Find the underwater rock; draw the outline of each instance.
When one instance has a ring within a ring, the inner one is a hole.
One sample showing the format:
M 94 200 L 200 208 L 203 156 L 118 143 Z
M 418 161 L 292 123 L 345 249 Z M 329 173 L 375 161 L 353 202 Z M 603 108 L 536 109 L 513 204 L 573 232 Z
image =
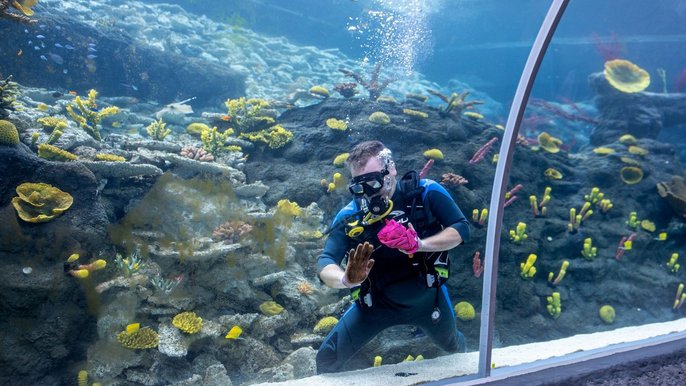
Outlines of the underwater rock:
M 124 178 L 141 176 L 156 177 L 162 175 L 163 171 L 154 165 L 144 164 L 134 164 L 126 162 L 89 161 L 78 161 L 100 178 Z
M 166 323 L 159 324 L 159 338 L 158 349 L 160 353 L 172 357 L 186 357 L 190 343 L 190 340 L 184 338 L 183 333 L 178 328 Z
M 62 9 L 56 4 L 51 4 L 50 11 L 41 13 L 41 22 L 50 26 L 50 33 L 43 39 L 43 43 L 50 47 L 57 43 L 74 42 L 75 49 L 61 52 L 60 61 L 46 63 L 37 55 L 24 55 L 22 61 L 8 61 L 2 71 L 14 75 L 14 81 L 21 84 L 60 88 L 67 84 L 71 89 L 84 90 L 94 88 L 104 95 L 125 95 L 131 92 L 140 99 L 150 99 L 170 103 L 179 90 L 184 90 L 186 96 L 194 96 L 199 104 L 208 105 L 212 102 L 245 95 L 245 76 L 225 65 L 194 57 L 190 57 L 168 51 L 159 50 L 143 44 L 119 28 L 101 23 L 87 24 L 68 11 Z M 17 23 L 2 23 L 0 27 L 0 50 L 4 52 L 16 52 L 12 42 L 25 40 L 24 26 Z M 85 42 L 97 45 L 97 55 L 88 52 Z M 45 66 L 60 68 L 51 73 Z M 38 69 L 44 69 L 42 76 L 36 76 Z
M 251 199 L 254 198 L 260 198 L 266 194 L 270 187 L 266 185 L 260 181 L 256 181 L 258 182 L 235 187 L 234 191 L 239 198 Z
M 296 350 L 290 354 L 284 359 L 283 363 L 287 363 L 292 365 L 294 369 L 293 374 L 296 379 L 312 376 L 316 374 L 316 351 L 311 347 L 303 347 Z
M 589 83 L 597 95 L 594 101 L 597 107 L 599 115 L 599 122 L 593 129 L 590 138 L 590 143 L 596 146 L 608 144 L 616 141 L 621 135 L 630 134 L 637 138 L 657 138 L 663 128 L 681 125 L 686 119 L 686 94 L 640 92 L 636 93 L 624 93 L 616 89 L 609 84 L 602 72 L 589 75 Z
M 207 367 L 205 374 L 203 378 L 203 386 L 232 386 L 233 384 L 230 378 L 227 374 L 227 369 L 220 363 L 218 363 Z

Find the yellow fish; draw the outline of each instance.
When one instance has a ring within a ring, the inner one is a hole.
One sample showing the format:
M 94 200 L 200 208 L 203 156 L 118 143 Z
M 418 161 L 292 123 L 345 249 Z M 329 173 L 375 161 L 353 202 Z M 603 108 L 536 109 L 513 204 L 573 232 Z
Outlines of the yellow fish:
M 118 128 L 121 127 L 122 123 L 118 121 L 116 121 L 112 123 L 112 127 L 114 128 Z
M 126 330 L 127 334 L 131 334 L 137 332 L 140 328 L 140 323 L 133 323 L 126 326 Z
M 237 326 L 233 326 L 230 330 L 226 335 L 225 338 L 228 339 L 238 339 L 242 332 L 243 331 L 241 327 Z
M 79 259 L 80 255 L 75 253 L 71 255 L 70 255 L 66 262 L 68 262 L 70 263 L 75 261 Z

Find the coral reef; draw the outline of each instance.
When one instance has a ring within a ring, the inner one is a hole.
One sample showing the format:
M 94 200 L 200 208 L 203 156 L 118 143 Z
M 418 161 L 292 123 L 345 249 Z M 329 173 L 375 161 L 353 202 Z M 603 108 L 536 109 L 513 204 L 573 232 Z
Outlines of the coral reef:
M 58 188 L 45 183 L 24 183 L 16 187 L 18 197 L 12 198 L 12 204 L 22 220 L 33 223 L 47 222 L 58 216 L 71 207 L 74 198 L 68 193 L 64 192 Z
M 95 89 L 91 89 L 86 100 L 82 100 L 80 96 L 76 96 L 74 100 L 74 104 L 67 104 L 66 109 L 70 117 L 93 138 L 97 141 L 103 140 L 100 133 L 100 124 L 103 118 L 119 113 L 119 108 L 115 106 L 111 106 L 99 109 L 96 100 L 98 94 Z M 78 109 L 78 113 L 74 110 L 74 106 Z
M 14 124 L 8 121 L 4 120 L 0 120 L 0 145 L 10 146 L 14 146 L 19 144 L 19 134 Z
M 279 125 L 274 125 L 269 128 L 255 132 L 245 133 L 240 134 L 239 138 L 244 138 L 252 142 L 262 142 L 272 149 L 277 149 L 282 147 L 292 141 L 293 133 Z
M 194 334 L 200 332 L 203 326 L 203 320 L 194 312 L 183 312 L 178 314 L 172 319 L 172 323 L 175 327 L 184 332 L 188 334 Z
M 163 141 L 172 131 L 166 128 L 166 124 L 161 118 L 156 121 L 151 122 L 146 128 L 147 134 L 154 140 Z
M 214 156 L 206 151 L 204 148 L 199 148 L 189 145 L 190 146 L 185 146 L 180 150 L 180 155 L 191 159 L 203 162 L 209 162 L 214 161 Z
M 0 78 L 0 119 L 5 118 L 9 116 L 10 111 L 15 111 L 19 105 L 16 99 L 18 95 L 18 86 L 16 82 L 11 81 L 12 77 L 11 75 L 4 79 Z M 0 13 L 1 11 L 1 3 L 0 4 Z M 1 2 L 6 0 L 0 0 Z
M 269 103 L 266 100 L 258 98 L 253 98 L 247 99 L 242 97 L 237 99 L 229 99 L 224 103 L 228 110 L 227 116 L 232 126 L 238 133 L 250 132 L 260 130 L 274 124 L 274 119 L 271 115 Z
M 217 241 L 222 241 L 227 244 L 231 244 L 239 242 L 244 237 L 252 231 L 253 227 L 241 220 L 233 220 L 223 223 L 216 227 L 212 233 L 212 238 Z
M 147 326 L 142 328 L 128 329 L 117 334 L 117 340 L 125 347 L 129 349 L 139 350 L 140 349 L 148 349 L 157 347 L 159 342 L 159 334 Z
M 386 113 L 379 111 L 375 111 L 377 112 L 373 112 L 368 118 L 368 121 L 378 125 L 386 125 L 390 123 L 390 118 Z

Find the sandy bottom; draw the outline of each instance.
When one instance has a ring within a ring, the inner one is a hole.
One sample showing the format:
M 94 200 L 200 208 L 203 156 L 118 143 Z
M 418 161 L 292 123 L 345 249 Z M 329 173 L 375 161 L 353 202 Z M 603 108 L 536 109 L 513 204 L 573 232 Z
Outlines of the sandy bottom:
M 562 339 L 494 349 L 492 357 L 495 368 L 492 372 L 493 377 L 508 372 L 508 367 L 563 356 L 569 354 L 597 349 L 613 345 L 631 342 L 686 331 L 686 317 L 675 321 L 622 328 L 610 331 L 578 335 Z M 461 354 L 453 354 L 417 362 L 408 362 L 341 373 L 320 375 L 296 380 L 274 383 L 264 383 L 259 385 L 338 385 L 376 385 L 399 386 L 434 381 L 477 373 L 479 352 Z

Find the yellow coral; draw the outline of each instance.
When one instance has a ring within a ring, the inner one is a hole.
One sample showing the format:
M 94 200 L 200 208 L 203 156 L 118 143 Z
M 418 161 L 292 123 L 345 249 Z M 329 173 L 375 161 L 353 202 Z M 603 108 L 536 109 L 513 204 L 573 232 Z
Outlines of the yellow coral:
M 326 120 L 326 125 L 330 128 L 334 130 L 343 131 L 347 130 L 347 124 L 345 121 L 334 118 L 330 118 Z
M 593 149 L 594 154 L 605 155 L 613 154 L 615 151 L 614 149 L 606 147 L 598 147 Z
M 45 143 L 38 145 L 38 156 L 45 159 L 49 160 L 58 161 L 72 161 L 78 158 L 76 155 L 58 147 Z
M 27 16 L 34 16 L 34 11 L 30 8 L 34 6 L 38 3 L 38 0 L 24 0 L 20 1 L 14 0 L 16 1 L 12 1 L 12 6 Z
M 166 128 L 166 123 L 160 118 L 159 120 L 151 122 L 146 128 L 146 131 L 150 137 L 154 140 L 163 140 L 167 135 L 171 134 L 171 130 Z
M 629 134 L 625 134 L 619 137 L 619 142 L 624 144 L 627 145 L 635 145 L 637 142 L 637 140 L 633 135 Z
M 119 113 L 119 108 L 114 106 L 98 109 L 96 99 L 98 94 L 96 90 L 90 89 L 87 100 L 82 100 L 80 96 L 76 96 L 74 100 L 74 104 L 69 104 L 65 107 L 69 116 L 92 137 L 98 141 L 102 140 L 98 126 L 103 118 Z M 74 109 L 74 107 L 78 108 L 79 112 L 78 114 Z
M 458 303 L 454 308 L 455 313 L 458 318 L 463 321 L 469 321 L 475 319 L 475 310 L 473 306 L 468 302 L 464 301 Z
M 553 168 L 549 168 L 544 171 L 544 175 L 549 178 L 558 180 L 563 178 L 563 176 L 561 172 Z
M 338 324 L 338 319 L 332 316 L 328 316 L 321 319 L 314 327 L 313 332 L 319 334 L 327 334 Z
M 333 161 L 333 165 L 337 167 L 342 167 L 345 163 L 347 160 L 349 156 L 349 153 L 341 153 L 335 157 Z
M 123 157 L 112 154 L 106 153 L 98 153 L 100 154 L 96 154 L 95 159 L 100 161 L 115 162 L 124 162 L 126 159 Z
M 559 145 L 563 143 L 561 140 L 552 136 L 546 132 L 543 132 L 538 135 L 538 140 L 540 147 L 547 151 L 551 153 L 555 153 L 559 152 Z
M 85 370 L 81 370 L 78 372 L 77 381 L 78 386 L 88 386 L 88 372 Z
M 650 76 L 648 72 L 628 60 L 617 59 L 605 62 L 604 75 L 608 82 L 615 88 L 620 91 L 627 93 L 633 93 L 645 90 L 650 84 Z
M 390 117 L 386 114 L 384 112 L 376 111 L 371 114 L 368 118 L 368 120 L 372 123 L 379 125 L 386 125 L 390 123 Z
M 35 120 L 43 126 L 43 127 L 50 128 L 58 129 L 62 130 L 68 126 L 68 124 L 66 120 L 62 118 L 51 116 L 46 117 L 42 117 Z
M 656 230 L 656 226 L 655 225 L 652 221 L 645 219 L 643 220 L 641 220 L 640 224 L 641 228 L 649 232 L 653 232 Z
M 12 199 L 12 203 L 20 218 L 25 221 L 33 223 L 46 222 L 53 219 L 68 209 L 73 204 L 73 197 L 69 194 L 51 185 L 43 183 L 25 183 L 17 186 L 16 191 L 19 196 Z
M 634 165 L 640 165 L 640 162 L 632 158 L 624 156 L 621 156 L 620 159 L 622 162 L 627 164 Z
M 117 334 L 117 340 L 125 347 L 131 349 L 145 349 L 157 347 L 159 340 L 159 336 L 157 332 L 148 327 L 144 327 L 132 332 L 123 331 Z
M 434 148 L 432 149 L 426 150 L 423 154 L 426 158 L 431 159 L 436 161 L 443 160 L 444 156 L 441 150 Z
M 309 93 L 323 98 L 328 98 L 330 95 L 329 91 L 324 87 L 320 85 L 315 85 L 309 89 Z
M 413 118 L 424 119 L 428 118 L 428 113 L 421 111 L 409 109 L 403 109 L 403 113 Z
M 642 168 L 629 166 L 630 167 L 623 167 L 620 171 L 620 177 L 624 183 L 629 184 L 635 184 L 641 181 L 643 177 L 643 173 Z
M 4 120 L 0 120 L 0 145 L 13 146 L 17 145 L 19 142 L 19 135 L 17 130 L 14 124 L 8 121 Z
M 599 315 L 602 321 L 607 324 L 611 324 L 614 322 L 615 318 L 615 311 L 613 307 L 609 305 L 603 305 L 599 310 Z
M 266 315 L 271 316 L 277 315 L 284 311 L 284 310 L 283 306 L 282 306 L 277 303 L 273 301 L 266 301 L 261 304 L 260 304 L 259 308 L 262 313 Z
M 272 149 L 277 149 L 283 147 L 291 141 L 293 137 L 293 133 L 279 125 L 275 125 L 267 129 L 256 132 L 246 133 L 241 133 L 239 137 L 247 139 L 252 142 L 264 142 Z
M 211 130 L 211 129 L 207 124 L 198 122 L 194 122 L 194 123 L 189 124 L 186 129 L 186 132 L 192 135 L 201 135 L 204 131 Z
M 198 333 L 202 328 L 202 319 L 196 313 L 192 312 L 183 312 L 176 315 L 172 320 L 172 324 L 180 330 L 186 333 L 191 334 Z
M 279 213 L 290 216 L 300 216 L 302 213 L 302 211 L 298 204 L 287 199 L 283 199 L 278 201 L 276 211 Z
M 476 120 L 480 120 L 484 118 L 485 117 L 481 114 L 476 112 L 468 111 L 463 113 L 463 116 Z
M 645 156 L 649 154 L 648 150 L 638 146 L 632 146 L 629 146 L 628 151 L 632 154 L 641 156 Z

